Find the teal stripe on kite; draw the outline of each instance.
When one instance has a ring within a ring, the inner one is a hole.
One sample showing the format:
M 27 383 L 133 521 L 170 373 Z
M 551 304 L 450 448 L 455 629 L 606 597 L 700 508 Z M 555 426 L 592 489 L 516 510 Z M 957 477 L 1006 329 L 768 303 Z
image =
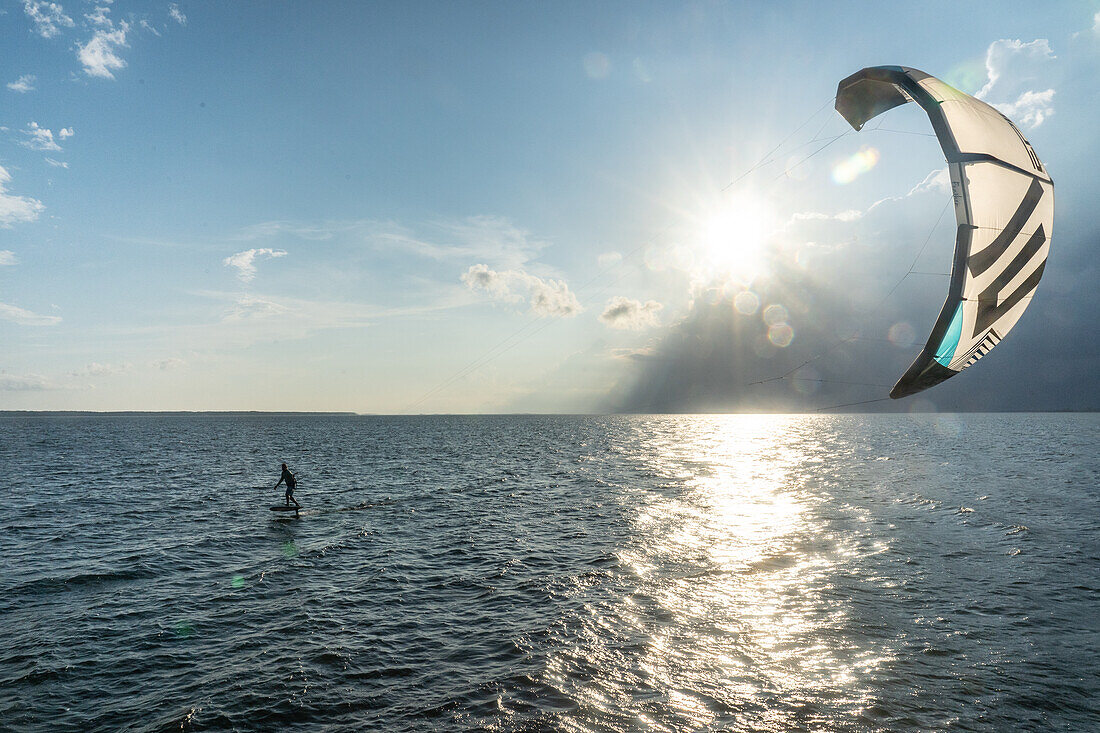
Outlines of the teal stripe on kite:
M 958 306 L 937 352 L 934 359 L 943 366 L 948 367 L 954 355 L 960 339 L 962 330 L 962 303 Z

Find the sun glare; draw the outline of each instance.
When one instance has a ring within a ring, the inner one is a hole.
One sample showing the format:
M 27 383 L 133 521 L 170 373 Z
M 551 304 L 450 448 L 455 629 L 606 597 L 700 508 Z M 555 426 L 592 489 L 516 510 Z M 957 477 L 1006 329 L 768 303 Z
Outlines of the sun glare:
M 765 202 L 745 196 L 738 196 L 726 200 L 717 208 L 701 218 L 698 236 L 699 264 L 705 275 L 711 278 L 721 278 L 726 277 L 747 285 L 764 270 L 769 238 L 774 229 L 773 215 Z

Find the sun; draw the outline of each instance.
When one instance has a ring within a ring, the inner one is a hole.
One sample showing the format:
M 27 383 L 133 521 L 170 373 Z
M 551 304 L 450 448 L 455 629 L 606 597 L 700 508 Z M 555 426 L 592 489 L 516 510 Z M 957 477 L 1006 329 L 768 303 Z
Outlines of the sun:
M 775 217 L 766 201 L 747 195 L 739 194 L 725 198 L 710 208 L 699 217 L 696 236 L 696 258 L 700 273 L 711 279 L 730 279 L 748 285 L 765 270 L 770 238 L 775 229 Z

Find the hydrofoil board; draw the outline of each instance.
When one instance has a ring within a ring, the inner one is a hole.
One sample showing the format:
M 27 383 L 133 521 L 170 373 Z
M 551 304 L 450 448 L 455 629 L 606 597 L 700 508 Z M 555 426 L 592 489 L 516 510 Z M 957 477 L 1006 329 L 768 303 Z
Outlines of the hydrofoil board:
M 270 510 L 275 511 L 296 511 L 300 508 L 293 505 L 288 506 L 286 505 L 274 505 L 270 507 Z

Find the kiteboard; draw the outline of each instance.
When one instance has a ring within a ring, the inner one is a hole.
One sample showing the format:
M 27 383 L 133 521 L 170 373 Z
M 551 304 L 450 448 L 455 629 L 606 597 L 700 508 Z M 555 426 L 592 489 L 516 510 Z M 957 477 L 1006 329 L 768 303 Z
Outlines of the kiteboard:
M 301 508 L 293 505 L 289 505 L 281 504 L 279 505 L 274 505 L 270 507 L 270 511 L 294 511 L 296 512 Z

